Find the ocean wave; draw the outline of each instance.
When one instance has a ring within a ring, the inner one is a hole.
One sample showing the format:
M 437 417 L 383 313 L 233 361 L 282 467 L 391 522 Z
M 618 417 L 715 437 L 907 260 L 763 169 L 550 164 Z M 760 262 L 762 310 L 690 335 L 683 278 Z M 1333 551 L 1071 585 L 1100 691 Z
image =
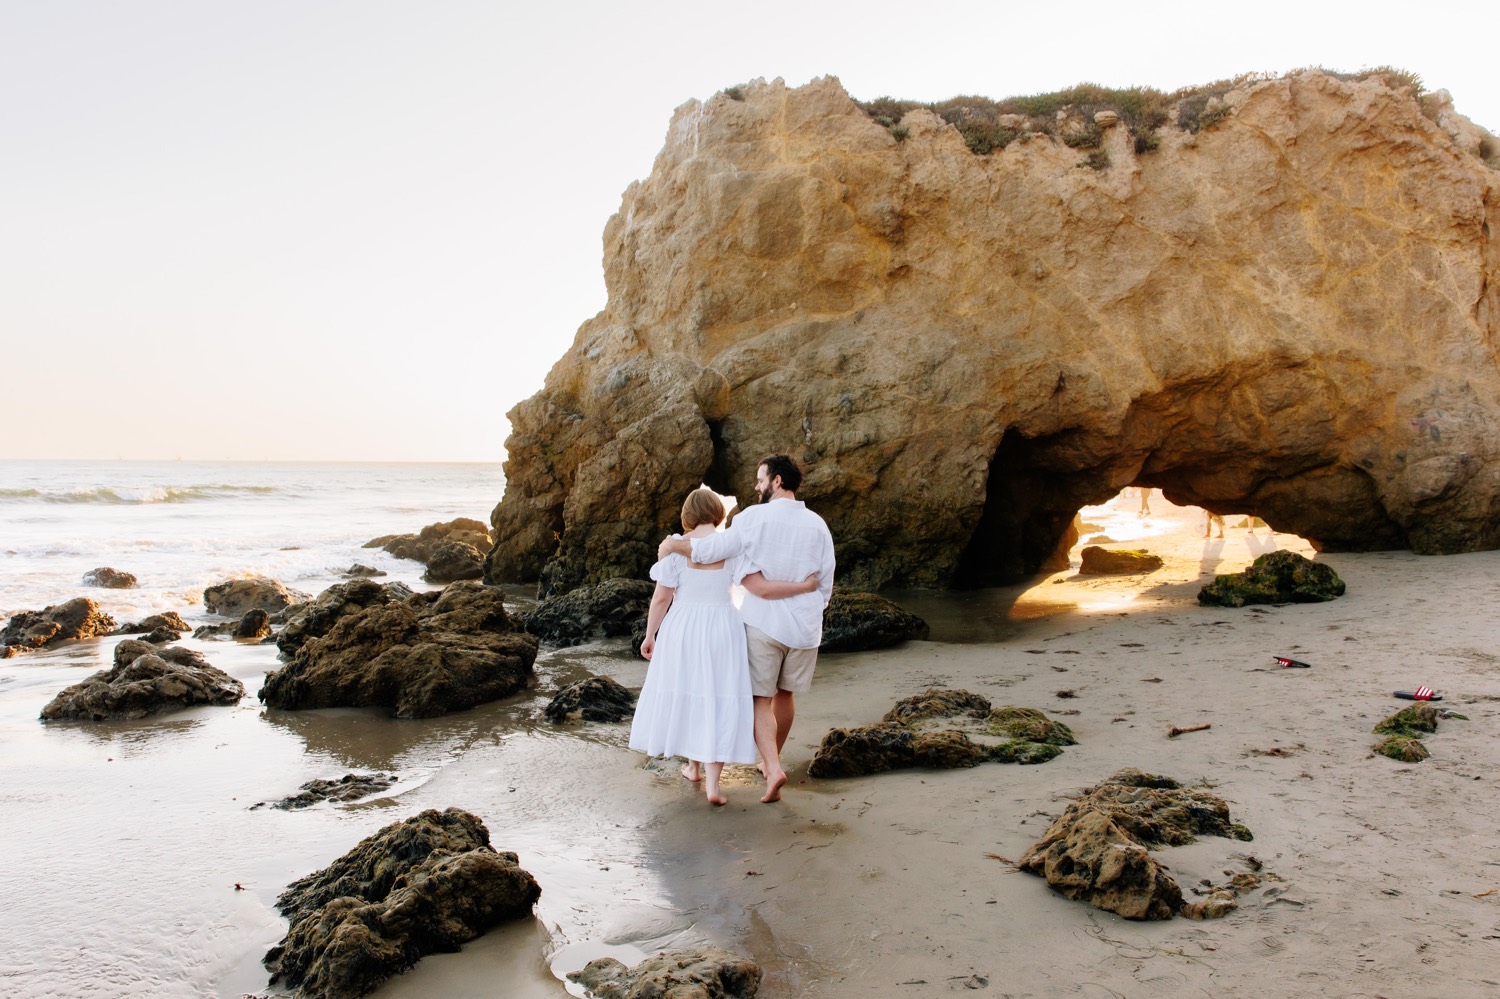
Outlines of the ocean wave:
M 142 505 L 162 503 L 183 503 L 224 498 L 239 495 L 266 495 L 281 492 L 280 486 L 210 484 L 178 487 L 98 487 L 71 489 L 0 489 L 0 502 L 37 502 L 63 504 Z

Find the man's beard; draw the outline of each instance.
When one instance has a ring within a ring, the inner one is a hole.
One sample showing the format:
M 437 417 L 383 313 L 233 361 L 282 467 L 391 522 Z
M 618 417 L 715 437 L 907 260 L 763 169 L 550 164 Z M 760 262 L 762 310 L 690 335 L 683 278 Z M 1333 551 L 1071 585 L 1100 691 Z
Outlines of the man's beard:
M 756 487 L 757 503 L 768 503 L 772 497 L 774 488 L 769 485 L 763 488 L 759 486 Z

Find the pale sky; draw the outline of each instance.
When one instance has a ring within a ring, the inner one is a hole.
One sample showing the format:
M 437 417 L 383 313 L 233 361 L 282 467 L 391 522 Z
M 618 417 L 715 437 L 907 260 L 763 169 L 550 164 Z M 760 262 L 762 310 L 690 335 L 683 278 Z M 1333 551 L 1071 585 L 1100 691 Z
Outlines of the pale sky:
M 500 460 L 511 406 L 535 392 L 580 325 L 605 305 L 600 236 L 629 182 L 648 175 L 676 105 L 761 76 L 795 85 L 832 74 L 859 100 L 886 95 L 929 102 L 967 93 L 1000 98 L 1089 82 L 1170 90 L 1252 71 L 1281 72 L 1313 64 L 1349 71 L 1391 63 L 1451 92 L 1460 113 L 1500 131 L 1494 48 L 1473 4 L 1170 3 L 798 2 L 485 3 L 466 0 L 0 0 L 0 458 Z

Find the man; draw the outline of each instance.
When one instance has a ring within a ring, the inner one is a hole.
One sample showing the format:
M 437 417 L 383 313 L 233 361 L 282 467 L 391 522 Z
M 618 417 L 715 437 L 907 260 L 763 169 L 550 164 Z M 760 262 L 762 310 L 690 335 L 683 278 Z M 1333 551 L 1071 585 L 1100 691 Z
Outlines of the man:
M 700 563 L 712 563 L 745 553 L 767 579 L 796 582 L 816 573 L 818 590 L 779 600 L 765 600 L 747 592 L 741 610 L 746 629 L 754 707 L 755 741 L 762 757 L 767 786 L 762 802 L 777 802 L 787 778 L 779 758 L 795 716 L 795 694 L 810 689 L 821 637 L 823 612 L 831 597 L 835 566 L 833 540 L 825 521 L 795 497 L 802 480 L 802 470 L 790 456 L 778 454 L 765 457 L 757 467 L 756 492 L 761 504 L 739 510 L 727 531 L 696 539 L 664 539 L 658 551 L 659 559 L 674 551 Z

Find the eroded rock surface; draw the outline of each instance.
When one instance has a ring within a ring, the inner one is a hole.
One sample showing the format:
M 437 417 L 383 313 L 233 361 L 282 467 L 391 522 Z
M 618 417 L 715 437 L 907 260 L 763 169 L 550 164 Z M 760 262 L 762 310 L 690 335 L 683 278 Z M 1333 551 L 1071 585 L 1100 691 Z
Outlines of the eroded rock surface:
M 718 948 L 666 951 L 653 956 L 630 968 L 614 958 L 600 958 L 589 963 L 584 969 L 567 974 L 568 979 L 583 986 L 597 999 L 749 999 L 756 995 L 762 975 L 761 969 L 752 961 Z
M 480 579 L 483 574 L 484 554 L 473 545 L 462 542 L 450 542 L 437 548 L 427 562 L 428 567 L 422 578 L 431 583 L 443 584 L 464 579 Z
M 1125 768 L 1076 799 L 1019 861 L 1019 869 L 1045 877 L 1049 884 L 1069 898 L 1084 901 L 1132 920 L 1169 919 L 1183 907 L 1182 889 L 1148 848 L 1189 843 L 1198 835 L 1214 835 L 1246 840 L 1252 838 L 1247 828 L 1231 822 L 1227 805 L 1213 794 L 1185 788 L 1172 779 Z M 1194 910 L 1199 918 L 1210 913 Z
M 600 638 L 632 634 L 633 628 L 644 622 L 655 585 L 648 578 L 620 578 L 610 579 L 541 601 L 527 616 L 526 629 L 549 644 L 569 646 Z
M 1295 552 L 1279 550 L 1259 556 L 1242 572 L 1217 576 L 1200 590 L 1197 601 L 1204 606 L 1240 607 L 1250 604 L 1302 603 L 1330 601 L 1344 594 L 1346 585 L 1329 565 L 1306 558 Z
M 294 655 L 308 639 L 325 635 L 343 618 L 372 606 L 405 601 L 414 595 L 414 591 L 402 583 L 379 584 L 362 579 L 328 587 L 313 600 L 299 608 L 290 618 L 277 640 L 278 648 L 284 657 Z
M 100 567 L 89 571 L 83 577 L 82 581 L 84 585 L 116 589 L 123 589 L 136 587 L 138 577 L 131 573 L 109 567 Z
M 267 577 L 256 576 L 231 580 L 206 588 L 203 595 L 205 609 L 210 613 L 239 618 L 252 609 L 259 609 L 271 614 L 281 611 L 294 604 L 311 599 L 309 595 L 286 587 L 278 581 Z
M 1148 573 L 1161 568 L 1164 563 L 1162 557 L 1143 550 L 1112 550 L 1092 545 L 1082 549 L 1079 574 L 1129 574 Z
M 890 647 L 908 640 L 927 640 L 930 628 L 922 618 L 905 610 L 891 600 L 874 594 L 851 592 L 838 588 L 824 611 L 821 651 L 834 652 L 863 651 Z
M 370 593 L 371 605 L 349 609 L 349 601 L 330 601 L 320 622 L 332 622 L 326 633 L 314 638 L 305 630 L 284 667 L 268 674 L 258 697 L 269 706 L 290 710 L 342 706 L 377 706 L 389 708 L 396 717 L 422 718 L 464 709 L 508 695 L 523 687 L 530 677 L 538 645 L 536 638 L 514 629 L 506 613 L 502 591 L 471 581 L 454 583 L 441 592 L 416 594 L 399 602 Z M 349 589 L 376 584 L 356 582 L 342 585 Z
M 574 720 L 616 722 L 632 718 L 635 706 L 635 697 L 624 687 L 610 677 L 598 676 L 565 686 L 549 703 L 544 712 L 547 718 L 556 723 Z
M 245 691 L 242 683 L 209 663 L 201 654 L 183 648 L 159 649 L 143 641 L 125 640 L 115 648 L 115 665 L 59 692 L 41 711 L 42 720 L 97 721 L 135 719 L 201 705 L 227 705 L 237 703 Z
M 277 900 L 278 907 L 291 923 L 286 937 L 263 959 L 274 984 L 281 982 L 309 999 L 350 999 L 367 994 L 387 979 L 406 970 L 428 953 L 454 951 L 500 922 L 529 915 L 541 889 L 512 852 L 496 852 L 490 845 L 488 830 L 478 818 L 458 808 L 442 811 L 430 810 L 380 830 L 324 870 L 293 883 Z
M 446 545 L 454 543 L 468 544 L 480 552 L 487 552 L 491 547 L 489 529 L 483 522 L 469 518 L 457 518 L 449 522 L 429 524 L 416 534 L 388 535 L 373 539 L 362 546 L 368 548 L 380 548 L 397 557 L 413 560 L 428 564 L 437 552 Z
M 300 810 L 322 802 L 343 802 L 354 801 L 387 790 L 397 782 L 397 775 L 381 773 L 365 774 L 349 773 L 335 780 L 317 779 L 304 783 L 298 793 L 271 803 L 271 807 L 284 810 Z M 263 807 L 266 801 L 251 806 L 251 810 Z
M 1103 130 L 1096 170 L 1079 166 L 1086 154 L 1039 133 L 980 156 L 939 116 L 920 108 L 901 119 L 904 141 L 868 116 L 831 77 L 797 88 L 761 81 L 678 108 L 650 177 L 630 186 L 603 236 L 608 305 L 584 325 L 537 395 L 515 407 L 487 580 L 540 582 L 544 596 L 616 576 L 643 578 L 685 495 L 701 482 L 747 499 L 759 457 L 790 450 L 808 469 L 800 496 L 827 519 L 837 544 L 840 584 L 856 590 L 1003 583 L 1032 573 L 1054 554 L 1076 511 L 1133 484 L 1162 488 L 1170 501 L 1257 516 L 1326 550 L 1410 549 L 1436 554 L 1500 547 L 1500 396 L 1500 175 L 1479 158 L 1449 105 L 1433 120 L 1409 90 L 1312 71 L 1239 85 L 1188 126 L 1159 128 L 1154 149 L 1138 153 L 1124 127 Z
M 90 598 L 80 597 L 36 611 L 23 611 L 12 616 L 4 628 L 0 630 L 0 648 L 9 649 L 14 654 L 53 645 L 64 641 L 89 639 L 109 634 L 117 623 Z
M 987 761 L 1028 764 L 1043 763 L 1059 755 L 1062 746 L 1076 744 L 1070 729 L 1037 710 L 1007 706 L 994 709 L 986 698 L 968 691 L 932 689 L 898 702 L 877 725 L 833 729 L 824 736 L 807 771 L 814 778 L 852 777 L 909 767 L 953 768 L 971 767 Z

